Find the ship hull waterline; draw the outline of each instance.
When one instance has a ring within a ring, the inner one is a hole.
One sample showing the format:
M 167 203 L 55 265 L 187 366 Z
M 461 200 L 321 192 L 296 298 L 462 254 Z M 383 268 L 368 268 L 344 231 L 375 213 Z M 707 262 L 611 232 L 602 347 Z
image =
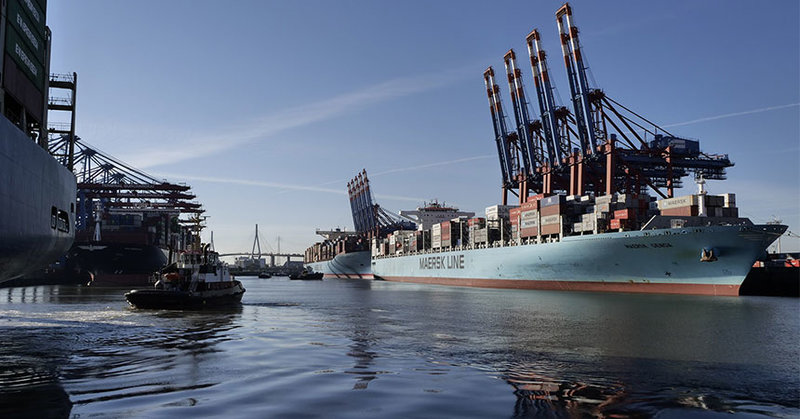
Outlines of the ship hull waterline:
M 390 281 L 493 288 L 644 293 L 689 294 L 735 296 L 755 260 L 787 227 L 776 225 L 758 225 L 754 226 L 722 226 L 636 231 L 567 237 L 559 242 L 426 253 L 391 257 L 380 257 L 372 259 L 372 271 L 376 278 Z M 700 261 L 703 249 L 711 250 L 716 261 Z

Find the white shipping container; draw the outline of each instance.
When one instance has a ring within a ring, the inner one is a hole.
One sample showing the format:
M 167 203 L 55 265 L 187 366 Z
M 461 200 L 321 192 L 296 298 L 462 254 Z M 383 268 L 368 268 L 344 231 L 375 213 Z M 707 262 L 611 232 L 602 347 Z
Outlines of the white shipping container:
M 690 206 L 694 206 L 698 205 L 698 195 L 688 195 L 686 196 L 664 199 L 657 201 L 658 209 L 664 210 L 665 209 L 677 208 Z
M 604 196 L 599 196 L 595 198 L 595 204 L 600 205 L 606 204 L 610 204 L 612 202 L 613 196 L 614 195 L 602 195 Z
M 521 220 L 520 224 L 520 228 L 525 228 L 538 227 L 539 223 L 538 218 L 536 219 Z
M 531 210 L 529 211 L 521 212 L 520 217 L 521 220 L 538 220 L 539 213 L 538 210 Z
M 486 218 L 495 220 L 501 218 L 509 218 L 509 209 L 518 207 L 514 205 L 495 205 L 486 208 Z

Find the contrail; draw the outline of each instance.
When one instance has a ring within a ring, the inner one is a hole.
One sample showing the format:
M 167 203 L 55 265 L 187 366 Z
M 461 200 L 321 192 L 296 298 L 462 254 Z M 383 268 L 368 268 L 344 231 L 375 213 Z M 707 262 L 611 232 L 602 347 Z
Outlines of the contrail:
M 494 155 L 488 154 L 487 155 L 483 155 L 461 158 L 453 160 L 443 161 L 424 164 L 420 165 L 397 168 L 374 173 L 367 173 L 371 176 L 380 176 L 393 173 L 417 170 L 425 168 L 448 165 L 483 159 L 495 157 Z
M 738 116 L 753 114 L 775 110 L 788 108 L 800 106 L 800 103 L 793 103 L 791 104 L 781 105 L 762 108 L 750 110 L 707 117 L 697 119 L 693 120 L 666 125 L 662 125 L 662 127 L 672 127 L 688 125 L 696 123 L 728 118 Z
M 151 167 L 210 155 L 250 142 L 270 137 L 287 130 L 308 125 L 358 111 L 375 104 L 456 83 L 470 76 L 474 66 L 470 65 L 454 70 L 449 70 L 417 76 L 398 78 L 327 99 L 290 108 L 259 118 L 248 127 L 198 139 L 192 139 L 190 148 L 185 143 L 173 150 L 160 149 L 134 157 L 136 167 Z
M 466 157 L 458 159 L 445 161 L 436 162 L 413 166 L 409 166 L 385 170 L 380 172 L 370 173 L 368 171 L 368 176 L 372 177 L 395 173 L 416 170 L 424 168 L 448 165 L 494 157 L 494 155 L 480 155 L 478 156 Z M 351 179 L 339 179 L 322 183 L 322 185 L 340 184 L 344 184 Z
M 254 186 L 290 190 L 317 192 L 328 193 L 340 195 L 348 195 L 344 188 L 338 189 L 326 188 L 315 186 L 311 186 L 252 180 L 203 176 L 198 176 L 170 173 L 164 173 L 160 172 L 153 175 L 160 177 L 214 183 L 231 184 L 249 186 Z M 418 202 L 424 201 L 424 198 L 390 195 L 376 194 L 375 197 L 388 200 L 392 200 Z

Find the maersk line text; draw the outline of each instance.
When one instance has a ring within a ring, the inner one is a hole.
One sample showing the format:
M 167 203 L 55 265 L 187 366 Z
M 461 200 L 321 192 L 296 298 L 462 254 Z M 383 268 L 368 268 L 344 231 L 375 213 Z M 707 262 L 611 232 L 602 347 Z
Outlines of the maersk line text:
M 453 255 L 435 256 L 422 257 L 420 260 L 420 269 L 464 269 L 464 254 L 457 255 Z

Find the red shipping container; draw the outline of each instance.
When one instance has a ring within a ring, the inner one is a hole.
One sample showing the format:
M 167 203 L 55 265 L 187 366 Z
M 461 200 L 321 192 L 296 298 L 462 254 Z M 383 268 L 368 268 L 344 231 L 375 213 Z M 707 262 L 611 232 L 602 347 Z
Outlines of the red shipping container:
M 519 208 L 524 212 L 525 211 L 535 210 L 539 208 L 539 201 L 537 200 L 528 200 L 528 201 L 522 204 L 521 204 Z
M 526 202 L 538 201 L 544 198 L 544 194 L 536 194 L 538 195 L 529 196 Z
M 532 237 L 536 237 L 538 234 L 538 228 L 536 227 L 527 227 L 529 228 L 524 228 L 520 229 L 520 237 L 527 238 Z
M 557 215 L 562 213 L 561 210 L 565 207 L 559 204 L 555 204 L 557 205 L 546 206 L 548 207 L 542 207 L 540 211 L 540 215 L 542 216 Z
M 545 225 L 541 226 L 541 234 L 544 235 L 559 234 L 560 232 L 560 224 L 553 224 L 549 225 Z
M 683 206 L 685 207 L 680 207 L 661 210 L 661 215 L 666 216 L 697 216 L 699 212 L 698 206 Z
M 487 219 L 479 217 L 475 217 L 477 218 L 472 218 L 468 220 L 468 224 L 469 226 L 473 226 L 477 225 L 480 226 L 485 225 Z
M 632 229 L 633 224 L 632 220 L 620 219 L 613 219 L 611 220 L 610 221 L 609 228 L 613 230 L 622 228 L 623 229 L 628 230 Z
M 622 209 L 614 211 L 614 219 L 624 220 L 631 219 L 635 218 L 635 213 L 632 208 L 624 208 L 626 209 Z

